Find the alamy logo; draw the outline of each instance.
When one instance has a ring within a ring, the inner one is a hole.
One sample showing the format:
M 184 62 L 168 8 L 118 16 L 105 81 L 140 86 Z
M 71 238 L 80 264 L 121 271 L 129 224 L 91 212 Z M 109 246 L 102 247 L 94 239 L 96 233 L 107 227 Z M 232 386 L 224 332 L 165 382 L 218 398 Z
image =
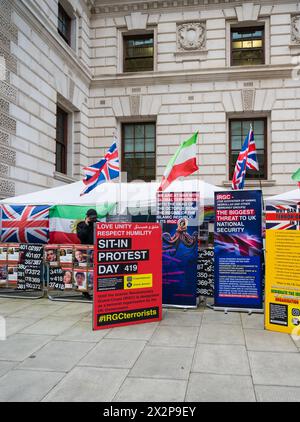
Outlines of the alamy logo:
M 2 316 L 0 316 L 0 341 L 2 341 L 6 340 L 6 321 L 4 317 Z

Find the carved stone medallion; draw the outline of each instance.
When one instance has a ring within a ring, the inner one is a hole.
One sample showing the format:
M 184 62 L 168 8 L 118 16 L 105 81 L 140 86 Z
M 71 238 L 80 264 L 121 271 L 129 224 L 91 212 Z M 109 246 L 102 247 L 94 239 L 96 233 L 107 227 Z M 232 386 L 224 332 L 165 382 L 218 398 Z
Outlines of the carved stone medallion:
M 200 50 L 205 48 L 206 36 L 206 30 L 205 23 L 196 22 L 187 23 L 181 24 L 177 26 L 177 41 L 178 49 L 182 51 Z

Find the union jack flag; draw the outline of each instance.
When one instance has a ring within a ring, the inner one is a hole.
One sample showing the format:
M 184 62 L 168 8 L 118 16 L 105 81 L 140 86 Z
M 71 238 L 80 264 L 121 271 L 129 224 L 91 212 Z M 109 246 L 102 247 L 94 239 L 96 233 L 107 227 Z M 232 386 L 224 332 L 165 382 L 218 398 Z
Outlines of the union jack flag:
M 86 186 L 81 195 L 81 196 L 88 193 L 94 189 L 98 185 L 106 182 L 118 177 L 120 172 L 119 166 L 119 162 L 117 145 L 116 140 L 108 150 L 104 158 L 99 161 L 99 162 L 88 167 L 83 168 L 86 178 L 82 181 Z
M 244 143 L 241 150 L 237 160 L 233 176 L 232 183 L 232 190 L 239 190 L 244 188 L 244 184 L 246 172 L 247 169 L 250 169 L 259 171 L 259 166 L 257 158 L 256 149 L 252 127 L 250 127 L 249 133 L 245 139 Z
M 300 201 L 298 204 L 290 205 L 266 205 L 266 229 L 279 230 L 300 230 Z
M 37 206 L 30 206 L 8 205 L 1 205 L 2 217 L 2 224 L 1 241 L 4 242 L 31 243 L 47 243 L 49 236 L 49 205 Z
M 221 234 L 219 233 L 215 235 L 215 247 L 218 252 L 233 253 L 239 256 L 257 256 L 261 254 L 262 250 L 262 240 L 253 235 L 245 234 L 240 235 L 232 234 Z

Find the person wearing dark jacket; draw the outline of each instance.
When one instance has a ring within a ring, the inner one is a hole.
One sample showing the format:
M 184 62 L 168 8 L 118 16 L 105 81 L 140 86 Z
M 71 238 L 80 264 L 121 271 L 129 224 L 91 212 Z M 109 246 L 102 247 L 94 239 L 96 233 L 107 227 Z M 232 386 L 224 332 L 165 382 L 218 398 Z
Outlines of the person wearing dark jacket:
M 86 214 L 86 216 L 85 220 L 78 223 L 77 228 L 77 236 L 82 244 L 87 244 L 91 245 L 94 244 L 94 224 L 97 220 L 97 213 L 95 209 L 89 209 Z
M 86 216 L 85 220 L 78 223 L 76 231 L 77 232 L 77 236 L 82 244 L 86 244 L 93 245 L 94 243 L 94 224 L 97 220 L 97 213 L 95 209 L 89 209 L 86 214 Z M 92 297 L 89 292 L 82 292 L 82 295 L 86 298 L 90 300 L 92 299 Z

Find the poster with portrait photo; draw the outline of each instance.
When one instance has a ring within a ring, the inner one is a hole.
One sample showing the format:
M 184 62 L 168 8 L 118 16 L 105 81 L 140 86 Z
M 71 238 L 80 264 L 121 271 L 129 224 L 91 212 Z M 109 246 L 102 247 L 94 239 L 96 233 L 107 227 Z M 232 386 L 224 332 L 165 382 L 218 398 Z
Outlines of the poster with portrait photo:
M 9 264 L 8 269 L 8 274 L 7 276 L 8 284 L 16 284 L 18 279 L 18 267 L 14 265 L 15 266 L 10 266 Z
M 59 258 L 60 264 L 65 265 L 63 264 L 72 265 L 73 261 L 73 247 L 69 245 L 60 245 L 59 250 Z
M 6 286 L 7 285 L 7 281 L 8 271 L 7 265 L 0 265 L 0 287 Z
M 87 258 L 88 266 L 89 268 L 93 268 L 94 262 L 94 250 L 93 248 L 89 248 L 87 251 Z
M 83 246 L 75 246 L 74 257 L 74 267 L 77 268 L 86 268 L 87 266 L 87 252 L 88 248 Z
M 72 267 L 67 267 L 69 268 L 62 268 L 63 274 L 63 278 L 64 288 L 65 290 L 72 289 L 73 289 L 74 285 L 74 280 Z
M 49 265 L 50 266 L 58 266 L 58 245 L 46 245 L 44 249 L 44 257 L 45 263 Z
M 7 247 L 7 259 L 8 263 L 17 263 L 19 260 L 19 245 L 17 244 L 8 244 Z
M 3 244 L 1 244 L 0 247 L 0 263 L 6 263 L 7 261 L 7 245 Z
M 89 291 L 93 291 L 93 287 L 94 279 L 93 281 L 94 276 L 94 272 L 93 270 L 89 270 L 88 273 L 88 280 L 87 284 L 88 288 Z
M 80 291 L 87 291 L 87 271 L 82 269 L 77 269 L 79 270 L 74 270 L 74 288 Z

